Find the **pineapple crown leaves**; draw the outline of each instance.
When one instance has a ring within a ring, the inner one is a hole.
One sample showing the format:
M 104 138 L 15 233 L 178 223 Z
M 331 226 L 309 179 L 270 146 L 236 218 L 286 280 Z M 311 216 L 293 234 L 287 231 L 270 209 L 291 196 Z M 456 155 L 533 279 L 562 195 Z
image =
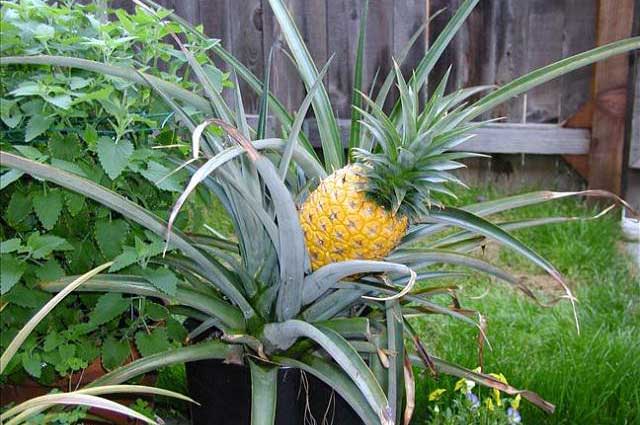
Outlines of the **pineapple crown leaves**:
M 464 124 L 465 99 L 491 87 L 484 86 L 461 90 L 445 95 L 445 89 L 450 70 L 445 75 L 424 107 L 420 110 L 419 89 L 412 84 L 407 84 L 396 62 L 394 66 L 400 99 L 399 113 L 387 115 L 378 104 L 361 92 L 367 108 L 354 107 L 362 118 L 361 124 L 376 143 L 371 151 L 359 148 L 352 149 L 352 156 L 362 169 L 360 173 L 366 178 L 365 193 L 380 205 L 394 213 L 413 218 L 426 215 L 432 206 L 442 206 L 438 199 L 440 195 L 456 197 L 448 187 L 452 184 L 466 186 L 451 171 L 465 166 L 457 160 L 482 155 L 466 152 L 450 152 L 453 148 L 473 137 L 469 132 L 481 123 Z

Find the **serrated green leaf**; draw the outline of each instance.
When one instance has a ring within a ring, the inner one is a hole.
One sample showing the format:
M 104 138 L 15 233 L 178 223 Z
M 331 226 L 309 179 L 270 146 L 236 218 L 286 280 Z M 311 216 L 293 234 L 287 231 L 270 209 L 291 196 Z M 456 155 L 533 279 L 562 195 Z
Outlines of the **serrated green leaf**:
M 50 25 L 43 23 L 39 23 L 35 28 L 33 33 L 35 38 L 39 39 L 41 41 L 46 41 L 54 37 L 55 33 L 55 28 Z
M 49 128 L 54 121 L 53 117 L 47 117 L 40 115 L 32 115 L 28 121 L 25 132 L 25 142 L 29 142 L 42 134 L 49 129 Z
M 24 220 L 32 211 L 32 203 L 30 198 L 26 195 L 20 192 L 14 192 L 11 197 L 5 213 L 5 216 L 9 224 L 13 225 L 18 224 Z
M 27 308 L 40 308 L 50 299 L 49 295 L 41 291 L 27 288 L 22 284 L 16 284 L 6 296 L 6 301 L 19 306 Z
M 36 353 L 30 353 L 24 352 L 21 357 L 22 357 L 22 365 L 24 369 L 30 375 L 35 378 L 40 378 L 42 371 L 42 360 L 40 354 Z
M 116 179 L 123 171 L 125 169 L 134 150 L 133 144 L 127 139 L 121 139 L 117 143 L 108 137 L 99 137 L 97 144 L 97 149 L 98 157 L 103 168 L 111 180 Z
M 136 249 L 132 247 L 125 246 L 122 253 L 115 258 L 112 266 L 110 267 L 109 272 L 114 272 L 118 271 L 135 263 L 138 261 L 138 255 Z
M 90 312 L 89 317 L 91 324 L 98 326 L 108 322 L 119 316 L 130 308 L 130 300 L 125 298 L 119 293 L 108 293 L 101 296 L 100 297 L 94 309 Z
M 165 166 L 154 161 L 148 161 L 146 169 L 140 170 L 140 173 L 148 180 L 161 189 L 174 192 L 182 192 L 183 188 L 183 183 L 177 174 L 166 177 L 173 171 Z
M 64 239 L 60 237 L 46 234 L 44 236 L 36 232 L 31 234 L 27 240 L 27 252 L 29 252 L 34 259 L 41 259 L 49 255 L 54 251 L 64 251 L 73 250 L 73 247 Z
M 171 348 L 165 328 L 156 328 L 149 334 L 143 331 L 136 333 L 135 339 L 138 350 L 142 355 L 144 357 L 165 351 Z
M 63 198 L 60 190 L 49 190 L 45 192 L 36 193 L 33 197 L 33 204 L 34 210 L 40 221 L 45 229 L 50 230 L 54 227 L 58 220 L 63 206 Z
M 71 215 L 75 217 L 84 207 L 86 203 L 86 198 L 79 194 L 73 192 L 65 191 L 64 194 L 65 202 L 67 209 Z
M 17 238 L 13 238 L 8 240 L 0 242 L 0 254 L 6 254 L 17 251 L 20 248 L 21 244 L 21 240 Z
M 144 305 L 144 312 L 145 316 L 154 321 L 160 321 L 169 319 L 170 315 L 168 310 L 163 306 L 159 304 L 150 301 L 146 301 Z
M 94 340 L 86 338 L 77 343 L 77 354 L 83 361 L 87 362 L 91 362 L 100 356 L 101 352 L 100 348 L 96 345 Z
M 83 78 L 75 76 L 74 76 L 69 79 L 69 87 L 73 90 L 75 90 L 83 88 L 89 85 L 95 79 L 91 78 L 87 79 L 88 78 Z
M 97 146 L 98 139 L 99 137 L 97 131 L 94 127 L 87 125 L 82 135 L 82 137 L 85 142 L 89 148 L 90 150 L 95 151 Z
M 175 295 L 177 286 L 178 280 L 177 276 L 170 270 L 166 268 L 159 268 L 154 270 L 147 268 L 143 273 L 143 277 L 148 281 L 154 286 L 163 292 L 171 296 Z
M 8 100 L 0 97 L 0 119 L 10 128 L 16 128 L 21 121 L 23 117 L 22 111 L 17 106 L 17 100 Z
M 117 219 L 109 222 L 101 221 L 96 223 L 95 228 L 95 236 L 97 244 L 106 258 L 112 258 L 118 256 L 122 251 L 122 245 L 124 242 L 129 231 L 129 226 L 123 219 Z
M 66 94 L 54 96 L 45 96 L 43 97 L 46 101 L 55 106 L 65 110 L 69 109 L 72 103 L 72 99 L 70 95 Z
M 47 334 L 44 343 L 43 348 L 45 352 L 49 352 L 57 348 L 65 342 L 65 338 L 57 332 L 54 331 Z
M 167 320 L 166 325 L 167 333 L 168 337 L 177 342 L 181 343 L 185 341 L 188 335 L 186 328 L 178 321 L 172 317 Z
M 12 255 L 4 254 L 0 256 L 0 295 L 3 295 L 13 288 L 16 283 L 20 280 L 26 269 L 26 264 L 22 261 L 19 260 Z
M 87 175 L 81 167 L 75 163 L 55 158 L 51 158 L 51 163 L 54 167 L 76 174 L 83 177 L 87 177 Z
M 66 161 L 72 161 L 82 154 L 81 147 L 78 138 L 75 134 L 67 135 L 63 135 L 59 133 L 54 133 L 49 140 L 48 149 L 52 157 Z
M 87 367 L 88 366 L 88 362 L 83 359 L 79 357 L 71 357 L 66 360 L 66 367 L 72 371 L 78 371 Z
M 44 282 L 57 280 L 65 275 L 64 271 L 55 258 L 51 258 L 36 270 L 36 275 L 40 281 L 44 281 Z

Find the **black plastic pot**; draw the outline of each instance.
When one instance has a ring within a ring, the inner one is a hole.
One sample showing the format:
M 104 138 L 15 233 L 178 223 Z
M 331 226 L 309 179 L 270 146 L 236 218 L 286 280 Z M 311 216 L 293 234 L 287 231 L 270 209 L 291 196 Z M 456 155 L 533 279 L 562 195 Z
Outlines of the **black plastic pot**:
M 191 420 L 193 425 L 250 425 L 251 411 L 251 381 L 249 367 L 227 364 L 217 360 L 205 360 L 187 363 L 186 367 L 189 396 L 201 404 L 191 406 Z M 318 424 L 322 424 L 326 414 L 327 423 L 343 425 L 362 425 L 363 423 L 346 401 L 336 393 L 328 385 L 308 374 L 304 374 L 309 386 L 303 385 L 301 370 L 293 368 L 280 368 L 278 375 L 276 425 L 298 425 L 306 423 L 304 419 L 312 415 Z

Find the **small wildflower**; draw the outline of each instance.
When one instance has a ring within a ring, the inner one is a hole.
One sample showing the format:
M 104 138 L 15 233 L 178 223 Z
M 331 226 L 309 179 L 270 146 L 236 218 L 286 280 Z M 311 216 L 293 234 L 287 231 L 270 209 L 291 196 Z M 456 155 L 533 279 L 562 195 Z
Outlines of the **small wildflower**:
M 484 401 L 484 403 L 487 409 L 492 412 L 494 411 L 494 404 L 492 399 L 490 398 L 485 398 Z
M 502 407 L 503 404 L 501 399 L 500 392 L 498 389 L 494 388 L 492 390 L 492 394 L 496 404 L 498 407 Z M 493 373 L 488 374 L 500 382 L 505 384 L 509 384 L 508 383 L 505 376 L 501 373 L 497 374 Z
M 521 422 L 521 416 L 518 410 L 511 407 L 510 406 L 507 410 L 507 415 L 509 423 L 510 424 L 520 424 Z
M 480 405 L 480 401 L 479 399 L 473 392 L 469 391 L 465 394 L 465 395 L 471 404 L 472 409 L 477 409 Z
M 454 389 L 455 391 L 459 391 L 463 393 L 465 393 L 469 392 L 474 388 L 476 384 L 472 381 L 467 379 L 462 378 L 456 382 Z
M 437 389 L 433 391 L 429 394 L 428 399 L 430 401 L 434 401 L 439 399 L 446 391 L 446 389 L 444 389 L 440 388 L 442 389 Z

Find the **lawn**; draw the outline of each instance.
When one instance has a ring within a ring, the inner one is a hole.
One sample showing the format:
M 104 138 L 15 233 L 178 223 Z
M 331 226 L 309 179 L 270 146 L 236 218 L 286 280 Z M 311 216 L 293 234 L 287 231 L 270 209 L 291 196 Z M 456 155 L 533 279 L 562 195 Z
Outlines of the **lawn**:
M 640 279 L 628 259 L 621 254 L 617 245 L 620 237 L 618 215 L 615 211 L 602 219 L 546 226 L 517 233 L 518 237 L 544 255 L 566 276 L 579 300 L 578 312 L 581 332 L 577 335 L 569 304 L 564 302 L 552 308 L 542 308 L 505 285 L 483 278 L 471 277 L 461 282 L 460 297 L 464 307 L 480 311 L 487 317 L 490 341 L 494 351 L 485 350 L 485 372 L 502 372 L 513 386 L 532 390 L 557 406 L 555 415 L 548 415 L 525 402 L 522 407 L 523 424 L 640 424 Z M 463 323 L 439 317 L 433 317 L 416 322 L 425 341 L 436 355 L 471 368 L 478 366 L 476 331 Z M 595 213 L 580 200 L 567 200 L 514 211 L 505 219 L 517 219 L 546 216 L 589 216 Z M 448 388 L 447 394 L 451 394 L 455 380 L 443 376 L 438 383 L 423 375 L 419 382 L 416 424 L 424 423 L 429 405 L 427 396 L 434 388 Z M 502 250 L 496 253 L 500 264 L 515 272 L 533 274 L 535 282 L 546 282 L 541 273 L 512 253 Z M 486 197 L 488 193 L 473 190 L 465 201 L 471 201 L 481 193 Z

